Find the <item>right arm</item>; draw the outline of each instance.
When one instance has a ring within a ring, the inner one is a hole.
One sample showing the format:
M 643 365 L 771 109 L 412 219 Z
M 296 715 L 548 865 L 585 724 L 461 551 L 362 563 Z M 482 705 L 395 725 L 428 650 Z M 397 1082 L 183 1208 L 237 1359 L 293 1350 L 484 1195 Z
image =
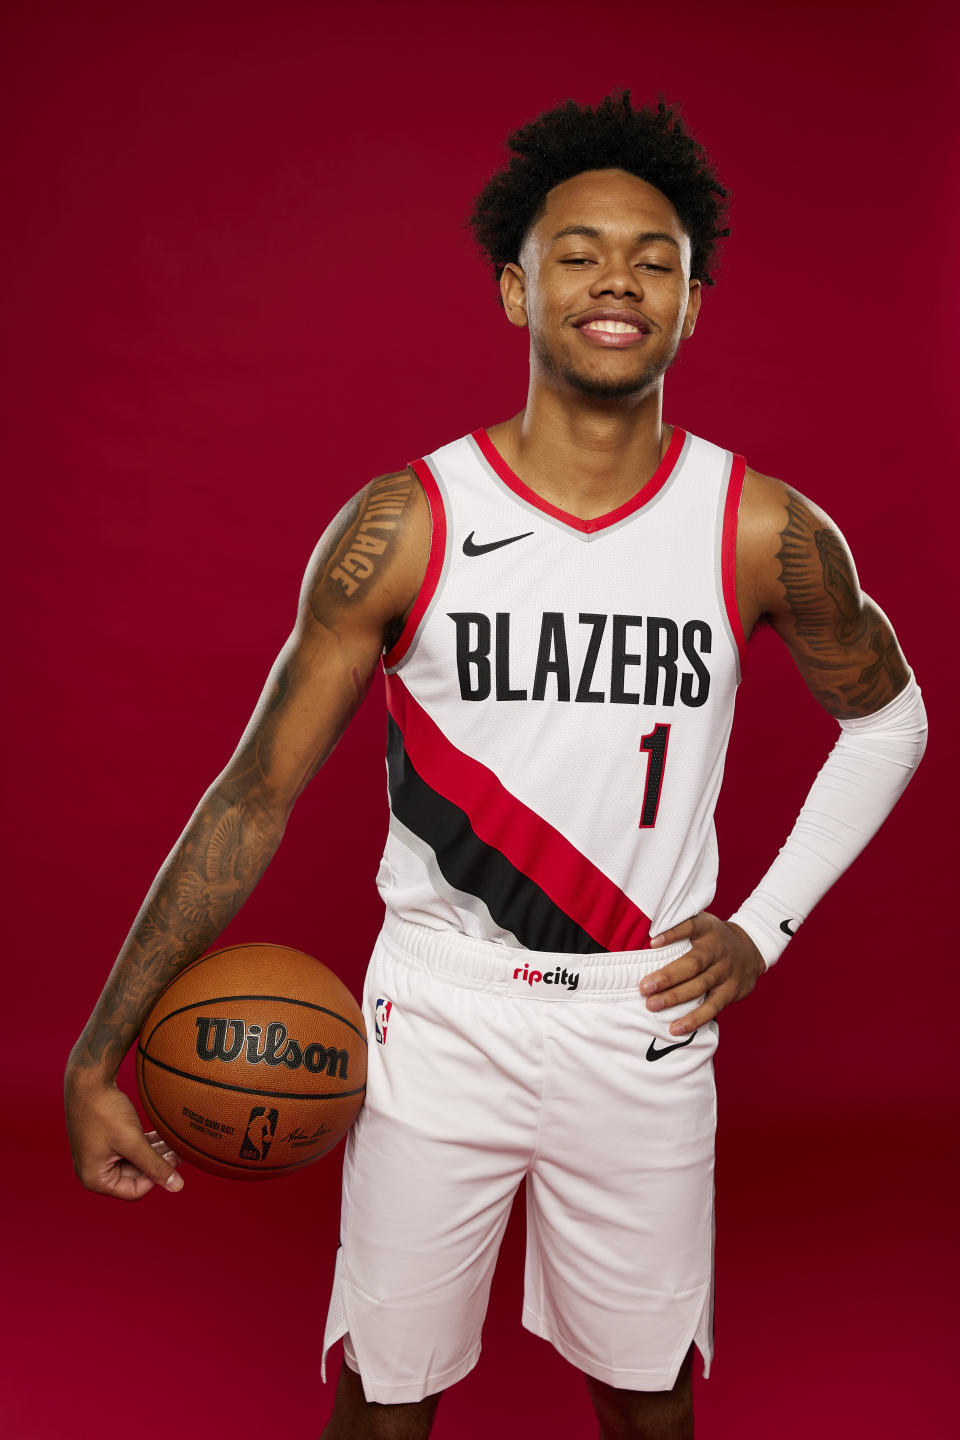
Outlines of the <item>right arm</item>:
M 205 953 L 251 893 L 279 845 L 294 802 L 334 748 L 370 686 L 382 651 L 393 643 L 416 598 L 426 566 L 430 533 L 429 511 L 421 487 L 410 470 L 374 480 L 343 509 L 320 540 L 304 578 L 296 626 L 272 668 L 262 696 L 231 760 L 208 790 L 152 884 L 88 1022 L 71 1053 L 65 1081 L 67 1120 L 77 1173 L 87 1188 L 129 1199 L 139 1198 L 155 1184 L 179 1189 L 174 1168 L 145 1139 L 131 1103 L 115 1085 L 119 1066 L 159 993 L 181 968 Z

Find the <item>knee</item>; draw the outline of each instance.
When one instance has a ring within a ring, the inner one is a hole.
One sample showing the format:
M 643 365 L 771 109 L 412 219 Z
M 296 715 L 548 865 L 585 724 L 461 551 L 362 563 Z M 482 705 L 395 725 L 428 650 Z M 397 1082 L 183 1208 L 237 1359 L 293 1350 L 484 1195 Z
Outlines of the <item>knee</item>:
M 672 1391 L 658 1392 L 641 1392 L 618 1389 L 594 1380 L 588 1381 L 589 1391 L 601 1429 L 600 1440 L 692 1440 L 694 1432 L 692 1394 L 688 1375 L 682 1373 Z
M 405 1404 L 382 1404 L 366 1400 L 359 1375 L 344 1361 L 341 1370 L 333 1414 L 320 1440 L 427 1440 L 441 1393 L 426 1396 L 422 1401 Z
M 597 1407 L 600 1430 L 599 1440 L 693 1440 L 693 1406 L 689 1399 L 681 1400 L 671 1395 L 641 1400 L 636 1404 L 607 1407 L 603 1412 Z

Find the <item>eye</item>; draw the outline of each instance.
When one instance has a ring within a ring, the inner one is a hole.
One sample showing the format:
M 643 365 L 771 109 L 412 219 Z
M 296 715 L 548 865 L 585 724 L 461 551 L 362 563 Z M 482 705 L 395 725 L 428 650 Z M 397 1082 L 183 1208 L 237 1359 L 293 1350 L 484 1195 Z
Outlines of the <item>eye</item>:
M 590 257 L 566 257 L 559 263 L 567 265 L 581 265 L 591 263 Z
M 653 271 L 665 273 L 669 273 L 670 267 L 649 262 L 640 262 L 642 268 Z

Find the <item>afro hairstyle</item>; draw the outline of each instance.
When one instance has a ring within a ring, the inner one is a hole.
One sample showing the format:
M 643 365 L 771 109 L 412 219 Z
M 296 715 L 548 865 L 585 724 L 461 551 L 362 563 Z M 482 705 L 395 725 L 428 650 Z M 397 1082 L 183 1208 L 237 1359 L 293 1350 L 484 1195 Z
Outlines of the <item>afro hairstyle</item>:
M 634 109 L 629 90 L 611 92 L 593 108 L 567 100 L 509 134 L 506 144 L 512 154 L 508 164 L 492 176 L 476 198 L 468 224 L 493 268 L 497 284 L 507 262 L 517 262 L 524 239 L 545 210 L 548 192 L 567 179 L 590 169 L 619 169 L 635 175 L 660 190 L 671 203 L 691 240 L 691 277 L 712 285 L 718 241 L 730 234 L 725 225 L 728 191 L 719 183 L 710 158 L 686 128 L 676 107 L 667 105 L 661 96 L 655 106 Z

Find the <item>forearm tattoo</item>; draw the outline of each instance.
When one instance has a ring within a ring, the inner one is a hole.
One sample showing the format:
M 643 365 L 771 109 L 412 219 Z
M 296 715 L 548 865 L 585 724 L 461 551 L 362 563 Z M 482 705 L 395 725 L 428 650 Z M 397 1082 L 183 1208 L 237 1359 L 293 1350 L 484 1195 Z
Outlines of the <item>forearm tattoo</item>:
M 224 785 L 216 785 L 205 797 L 158 876 L 132 928 L 103 993 L 70 1058 L 75 1069 L 116 1068 L 138 1032 L 155 996 L 182 967 L 205 952 L 246 900 L 274 854 L 283 832 L 283 823 L 256 799 L 256 749 L 252 745 L 244 767 Z
M 809 687 L 820 704 L 840 719 L 873 712 L 893 698 L 907 681 L 908 671 L 888 621 L 876 605 L 861 593 L 853 563 L 846 547 L 837 532 L 821 524 L 797 492 L 787 489 L 787 522 L 780 534 L 779 562 L 781 583 L 785 591 L 794 629 L 794 654 Z

